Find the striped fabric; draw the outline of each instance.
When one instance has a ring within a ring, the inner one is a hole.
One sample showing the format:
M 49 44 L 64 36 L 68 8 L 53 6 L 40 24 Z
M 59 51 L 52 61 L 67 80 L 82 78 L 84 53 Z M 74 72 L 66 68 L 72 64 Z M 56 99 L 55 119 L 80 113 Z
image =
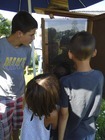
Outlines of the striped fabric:
M 2 131 L 1 137 L 4 137 L 3 140 L 8 140 L 10 138 L 11 132 L 12 130 L 16 130 L 21 128 L 21 126 L 23 119 L 23 97 L 22 97 L 15 99 L 9 99 L 0 97 L 0 128 Z

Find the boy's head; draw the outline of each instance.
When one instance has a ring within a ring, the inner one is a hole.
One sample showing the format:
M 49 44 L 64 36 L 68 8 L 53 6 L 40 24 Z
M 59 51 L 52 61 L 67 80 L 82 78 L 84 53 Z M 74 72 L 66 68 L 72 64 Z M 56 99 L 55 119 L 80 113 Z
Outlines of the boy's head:
M 62 63 L 57 65 L 53 68 L 53 72 L 56 76 L 58 79 L 59 79 L 64 76 L 71 74 L 73 72 L 71 72 L 69 67 L 71 66 L 69 65 L 65 62 L 63 63 L 62 61 Z
M 70 43 L 70 49 L 69 47 L 70 52 L 74 55 L 76 59 L 81 60 L 79 61 L 85 60 L 92 57 L 94 55 L 95 49 L 95 39 L 93 35 L 88 32 L 82 31 L 83 32 L 79 32 L 72 37 Z
M 60 41 L 60 48 L 64 51 L 68 51 L 69 46 L 70 42 L 70 38 L 67 36 L 62 36 L 61 40 Z
M 39 116 L 40 119 L 42 115 L 49 116 L 52 111 L 56 108 L 56 103 L 57 105 L 59 94 L 58 96 L 59 90 L 59 83 L 57 79 L 54 75 L 50 74 L 41 74 L 37 76 L 30 81 L 27 85 L 25 96 L 25 99 L 28 106 L 28 108 L 32 110 L 33 114 Z
M 16 39 L 18 43 L 18 46 L 24 45 L 28 46 L 35 38 L 34 36 L 36 32 L 37 27 L 38 29 L 38 24 L 36 20 L 31 16 L 32 15 L 25 11 L 21 11 L 17 13 L 14 17 L 12 21 L 12 32 L 11 32 L 15 40 Z
M 13 35 L 16 31 L 20 31 L 24 33 L 28 32 L 33 29 L 35 28 L 36 30 L 38 28 L 38 24 L 36 20 L 31 16 L 31 14 L 25 11 L 19 11 L 14 17 L 12 21 L 12 33 Z

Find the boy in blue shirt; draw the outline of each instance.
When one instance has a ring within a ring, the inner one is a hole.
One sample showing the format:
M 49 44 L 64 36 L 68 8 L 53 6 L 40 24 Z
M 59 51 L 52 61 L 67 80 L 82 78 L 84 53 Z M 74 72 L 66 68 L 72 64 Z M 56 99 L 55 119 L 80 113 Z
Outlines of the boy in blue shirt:
M 13 139 L 14 140 L 19 140 L 19 130 L 21 127 L 22 122 L 23 118 L 23 106 L 22 108 L 23 100 L 24 89 L 25 85 L 24 72 L 25 67 L 29 65 L 30 64 L 31 52 L 31 47 L 28 45 L 34 40 L 34 36 L 36 32 L 36 30 L 38 26 L 37 22 L 28 12 L 24 11 L 19 11 L 14 17 L 12 21 L 12 29 L 11 34 L 9 37 L 5 37 L 0 39 L 0 128 L 0 134 L 2 134 L 2 140 L 10 140 L 12 135 Z
M 59 140 L 95 140 L 95 133 L 96 129 L 95 126 L 96 120 L 99 114 L 102 96 L 104 80 L 103 74 L 98 70 L 91 69 L 90 62 L 92 56 L 93 58 L 96 54 L 95 43 L 95 39 L 93 35 L 87 32 L 83 31 L 78 33 L 73 36 L 70 42 L 69 54 L 69 58 L 73 60 L 75 64 L 76 70 L 75 72 L 70 75 L 64 77 L 60 79 L 61 85 L 61 93 L 60 98 L 61 96 L 60 105 L 59 126 L 58 125 L 59 131 Z

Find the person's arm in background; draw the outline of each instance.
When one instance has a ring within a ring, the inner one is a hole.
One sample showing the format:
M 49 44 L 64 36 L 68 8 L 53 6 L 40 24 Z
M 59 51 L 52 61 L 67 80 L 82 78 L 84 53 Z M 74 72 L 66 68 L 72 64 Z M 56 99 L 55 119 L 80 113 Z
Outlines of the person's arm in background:
M 58 127 L 58 140 L 63 140 L 64 139 L 64 135 L 65 131 L 68 118 L 69 114 L 68 108 L 64 108 L 62 106 L 59 112 L 59 116 Z

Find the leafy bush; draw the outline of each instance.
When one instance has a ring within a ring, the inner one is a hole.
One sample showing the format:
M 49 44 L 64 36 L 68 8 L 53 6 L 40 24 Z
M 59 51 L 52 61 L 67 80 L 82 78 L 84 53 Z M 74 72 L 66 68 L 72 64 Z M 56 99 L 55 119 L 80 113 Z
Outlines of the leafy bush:
M 105 100 L 103 99 L 102 101 L 100 114 L 97 120 L 97 124 L 96 125 L 97 129 L 96 134 L 96 140 L 105 140 Z
M 11 31 L 11 20 L 10 22 L 7 18 L 6 20 L 0 13 L 0 37 L 3 36 L 9 36 Z
M 34 52 L 34 54 L 35 64 L 38 65 L 38 56 L 36 52 Z M 33 61 L 31 57 L 30 67 L 29 65 L 30 68 L 33 67 Z

